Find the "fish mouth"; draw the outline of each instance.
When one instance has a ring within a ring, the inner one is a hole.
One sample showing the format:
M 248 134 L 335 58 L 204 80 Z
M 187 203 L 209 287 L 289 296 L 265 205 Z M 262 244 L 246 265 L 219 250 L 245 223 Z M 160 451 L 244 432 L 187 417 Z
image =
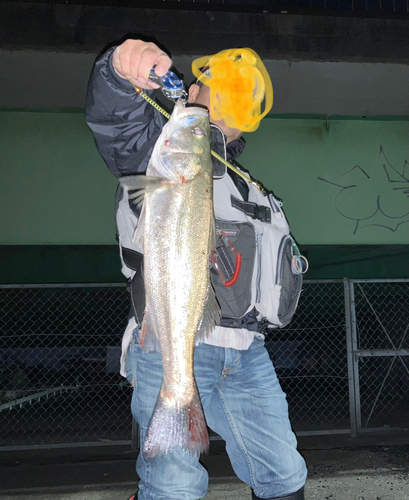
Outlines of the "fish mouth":
M 207 109 L 201 106 L 196 106 L 192 105 L 192 106 L 180 108 L 178 111 L 177 116 L 178 119 L 190 116 L 198 116 L 209 117 L 209 113 Z

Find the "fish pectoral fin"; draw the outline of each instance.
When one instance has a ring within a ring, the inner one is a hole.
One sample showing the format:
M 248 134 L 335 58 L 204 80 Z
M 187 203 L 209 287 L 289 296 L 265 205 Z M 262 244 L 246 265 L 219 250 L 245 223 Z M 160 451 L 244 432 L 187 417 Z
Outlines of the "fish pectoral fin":
M 157 177 L 142 175 L 134 175 L 132 176 L 126 176 L 119 179 L 119 182 L 128 193 L 128 198 L 132 204 L 138 206 L 142 205 L 144 198 L 156 190 L 160 188 L 166 187 L 171 185 L 168 179 Z
M 195 344 L 197 345 L 203 342 L 209 334 L 210 334 L 214 327 L 220 324 L 221 314 L 221 310 L 216 298 L 213 287 L 210 283 L 209 285 L 202 317 L 197 331 L 195 337 Z

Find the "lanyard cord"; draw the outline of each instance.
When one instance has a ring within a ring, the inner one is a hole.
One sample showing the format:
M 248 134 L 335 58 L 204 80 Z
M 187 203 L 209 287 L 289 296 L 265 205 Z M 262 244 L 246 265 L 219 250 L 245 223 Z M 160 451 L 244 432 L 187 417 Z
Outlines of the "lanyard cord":
M 211 149 L 211 154 L 221 162 L 233 171 L 247 182 L 249 182 L 255 186 L 264 194 L 265 191 L 261 184 L 258 183 L 249 176 L 245 174 L 212 150 Z M 156 109 L 168 119 L 170 118 L 170 114 L 168 113 L 158 104 L 150 97 L 140 88 L 136 86 L 129 80 L 135 89 L 136 93 L 142 97 Z

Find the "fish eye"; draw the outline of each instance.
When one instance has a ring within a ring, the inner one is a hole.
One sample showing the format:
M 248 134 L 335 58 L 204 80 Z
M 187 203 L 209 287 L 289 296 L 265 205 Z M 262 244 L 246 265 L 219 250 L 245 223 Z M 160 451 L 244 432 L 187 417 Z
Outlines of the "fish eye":
M 193 134 L 199 137 L 201 137 L 205 135 L 205 134 L 204 130 L 198 127 L 197 127 L 192 130 L 192 132 Z

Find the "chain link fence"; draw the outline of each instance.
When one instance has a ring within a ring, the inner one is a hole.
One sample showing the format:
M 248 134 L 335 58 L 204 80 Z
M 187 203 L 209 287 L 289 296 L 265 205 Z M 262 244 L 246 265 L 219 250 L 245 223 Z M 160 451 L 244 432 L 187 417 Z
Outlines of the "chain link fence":
M 49 446 L 129 443 L 131 439 L 132 421 L 129 407 L 132 389 L 119 374 L 120 344 L 129 309 L 129 296 L 123 283 L 119 284 L 53 285 L 0 285 L 0 445 L 4 448 L 35 445 Z M 345 280 L 311 281 L 306 280 L 297 311 L 289 327 L 271 331 L 265 324 L 266 345 L 282 385 L 288 396 L 291 421 L 296 432 L 305 434 L 359 431 L 363 427 L 404 424 L 409 421 L 408 360 L 408 322 L 409 318 L 408 281 L 392 282 L 356 282 Z
M 379 428 L 408 428 L 409 422 L 409 280 L 351 280 L 353 355 L 356 375 L 355 380 L 355 397 L 357 430 Z
M 347 352 L 345 329 L 345 309 L 343 280 L 333 281 L 305 281 L 297 312 L 292 321 L 286 328 L 275 330 L 268 336 L 266 344 L 283 388 L 287 395 L 292 423 L 295 431 L 322 431 L 330 429 L 346 429 L 350 428 L 348 385 Z
M 40 444 L 118 441 L 130 439 L 131 418 L 129 408 L 131 389 L 118 372 L 121 338 L 129 309 L 129 296 L 123 284 L 115 285 L 92 285 L 1 287 L 0 292 L 0 441 L 3 446 Z

